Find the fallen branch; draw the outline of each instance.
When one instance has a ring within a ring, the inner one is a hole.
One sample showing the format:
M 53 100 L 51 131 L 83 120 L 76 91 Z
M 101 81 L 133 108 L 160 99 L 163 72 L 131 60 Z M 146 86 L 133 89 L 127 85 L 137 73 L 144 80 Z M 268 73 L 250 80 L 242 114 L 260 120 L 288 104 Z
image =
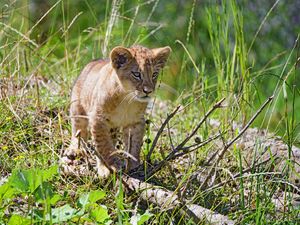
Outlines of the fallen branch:
M 299 177 L 300 171 L 300 148 L 295 145 L 291 146 L 291 156 L 289 156 L 289 148 L 287 144 L 278 136 L 263 129 L 255 128 L 248 128 L 247 130 L 239 140 L 235 142 L 236 149 L 240 149 L 243 156 L 243 167 L 246 168 L 251 167 L 251 164 L 264 160 L 268 159 L 270 157 L 274 157 L 274 166 L 270 169 L 273 171 L 278 171 L 288 175 L 288 181 L 293 183 L 300 187 Z M 210 129 L 216 130 L 220 127 L 220 122 L 212 119 L 208 121 Z M 243 129 L 242 125 L 232 122 L 232 130 L 231 135 L 234 131 Z M 292 172 L 288 173 L 287 169 L 287 161 L 293 167 Z M 218 145 L 223 143 L 215 143 Z M 256 155 L 258 150 L 259 155 Z
M 145 201 L 155 204 L 161 208 L 161 210 L 168 210 L 172 209 L 179 208 L 182 214 L 188 214 L 197 223 L 203 221 L 207 221 L 211 224 L 222 225 L 231 225 L 235 224 L 235 221 L 231 220 L 226 216 L 192 203 L 184 203 L 188 201 L 184 199 L 180 200 L 179 196 L 173 192 L 168 190 L 161 187 L 157 187 L 153 185 L 127 175 L 123 173 L 122 179 L 122 183 L 128 192 L 140 192 L 140 197 Z M 96 157 L 104 163 L 111 173 L 115 172 L 110 166 L 105 163 L 100 154 L 96 151 L 94 151 Z
M 220 214 L 195 204 L 189 203 L 185 203 L 179 200 L 179 197 L 174 192 L 164 189 L 160 187 L 156 187 L 150 184 L 128 176 L 123 176 L 122 181 L 130 191 L 140 192 L 140 196 L 144 201 L 148 201 L 159 206 L 162 210 L 173 209 L 177 207 L 182 209 L 181 210 L 185 213 L 192 217 L 196 223 L 206 221 L 211 224 L 215 224 L 226 225 L 235 224 L 235 221 L 231 220 L 226 216 Z

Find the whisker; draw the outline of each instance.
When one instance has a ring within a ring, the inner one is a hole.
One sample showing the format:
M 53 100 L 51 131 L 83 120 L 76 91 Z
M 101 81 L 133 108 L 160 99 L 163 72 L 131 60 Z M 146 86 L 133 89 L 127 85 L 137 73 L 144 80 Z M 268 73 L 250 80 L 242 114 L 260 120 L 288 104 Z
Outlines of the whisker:
M 125 101 L 129 99 L 129 102 L 132 97 L 132 95 L 135 95 L 133 90 L 132 92 L 130 92 L 127 94 L 125 96 L 120 103 L 120 105 Z
M 136 96 L 137 98 L 137 96 L 134 92 L 132 98 L 128 101 L 129 105 L 135 98 Z

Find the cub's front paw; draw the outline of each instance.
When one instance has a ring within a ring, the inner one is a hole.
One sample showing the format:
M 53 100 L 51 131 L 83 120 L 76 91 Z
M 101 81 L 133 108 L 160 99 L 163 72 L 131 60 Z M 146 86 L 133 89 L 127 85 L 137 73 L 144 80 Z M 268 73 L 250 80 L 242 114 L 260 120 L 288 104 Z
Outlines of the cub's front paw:
M 114 155 L 110 157 L 108 161 L 108 165 L 115 171 L 118 172 L 116 171 L 126 170 L 127 165 L 126 160 L 118 156 Z
M 89 171 L 88 166 L 84 164 L 79 160 L 71 160 L 66 156 L 60 158 L 59 163 L 61 171 L 62 174 L 66 176 L 76 176 L 74 177 L 83 176 L 87 176 Z
M 120 158 L 113 156 L 115 157 L 110 157 L 110 159 L 108 160 L 103 160 L 105 159 L 100 160 L 97 156 L 96 160 L 97 162 L 96 168 L 94 168 L 97 172 L 98 178 L 101 179 L 107 179 L 111 173 L 117 172 L 123 170 L 124 170 L 125 166 L 124 162 Z
M 69 148 L 65 150 L 63 154 L 59 160 L 59 164 L 61 169 L 62 174 L 68 176 L 77 176 L 75 177 L 82 176 L 87 176 L 91 175 L 89 167 L 90 162 L 87 161 L 85 156 L 81 150 L 77 148 L 70 148 L 69 146 Z
M 105 179 L 109 177 L 110 173 L 110 171 L 105 165 L 99 158 L 96 158 L 97 161 L 96 168 L 94 168 L 97 172 L 98 178 L 101 179 Z
M 77 157 L 82 157 L 83 153 L 82 150 L 73 144 L 72 144 L 66 149 L 65 149 L 62 155 L 62 156 L 66 156 L 71 159 L 75 159 Z

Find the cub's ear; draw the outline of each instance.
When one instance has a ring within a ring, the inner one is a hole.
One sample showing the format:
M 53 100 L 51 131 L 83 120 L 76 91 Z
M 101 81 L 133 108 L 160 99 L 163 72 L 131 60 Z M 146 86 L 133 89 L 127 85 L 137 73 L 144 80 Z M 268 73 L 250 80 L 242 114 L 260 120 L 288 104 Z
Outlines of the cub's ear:
M 167 60 L 171 51 L 171 48 L 168 46 L 165 47 L 152 49 L 152 51 L 154 55 L 154 60 L 156 65 L 162 68 L 164 67 Z
M 129 50 L 128 49 L 124 47 L 119 46 L 117 47 L 116 47 L 111 51 L 110 56 L 111 61 L 113 68 L 118 69 L 126 67 L 131 61 L 133 57 Z

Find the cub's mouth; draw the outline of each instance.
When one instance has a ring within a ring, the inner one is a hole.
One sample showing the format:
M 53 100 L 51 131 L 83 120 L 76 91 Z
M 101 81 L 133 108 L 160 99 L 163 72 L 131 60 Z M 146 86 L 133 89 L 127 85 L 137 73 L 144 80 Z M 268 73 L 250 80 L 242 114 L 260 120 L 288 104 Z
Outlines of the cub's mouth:
M 136 101 L 146 103 L 150 101 L 151 99 L 152 94 L 145 94 L 141 92 L 137 91 L 135 91 L 135 99 Z
M 140 102 L 149 102 L 151 99 L 151 97 L 147 95 L 143 96 L 136 96 L 136 100 Z

